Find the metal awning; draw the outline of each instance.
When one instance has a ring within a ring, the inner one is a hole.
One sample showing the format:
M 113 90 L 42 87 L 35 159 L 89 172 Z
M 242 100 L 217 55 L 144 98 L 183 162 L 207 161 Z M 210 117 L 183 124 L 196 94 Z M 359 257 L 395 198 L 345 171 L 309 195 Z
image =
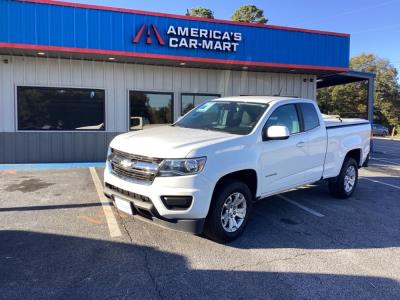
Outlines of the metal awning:
M 374 73 L 355 71 L 352 70 L 344 72 L 338 73 L 331 75 L 326 75 L 318 76 L 317 81 L 317 89 L 322 88 L 339 85 L 363 81 L 368 81 L 368 87 L 368 118 L 371 123 L 373 123 L 374 107 L 374 82 L 376 77 Z
M 362 72 L 354 71 L 350 70 L 350 71 L 333 74 L 331 75 L 319 76 L 317 80 L 317 88 L 321 88 L 350 83 L 362 81 L 366 80 L 370 80 L 375 78 L 375 74 L 374 73 Z

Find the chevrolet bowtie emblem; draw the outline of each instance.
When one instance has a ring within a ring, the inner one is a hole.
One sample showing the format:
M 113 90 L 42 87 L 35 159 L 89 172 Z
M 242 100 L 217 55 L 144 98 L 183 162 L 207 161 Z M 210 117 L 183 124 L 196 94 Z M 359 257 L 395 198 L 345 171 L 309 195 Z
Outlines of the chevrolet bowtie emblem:
M 132 161 L 127 159 L 125 159 L 119 162 L 119 164 L 124 168 L 132 168 L 135 164 L 136 163 Z

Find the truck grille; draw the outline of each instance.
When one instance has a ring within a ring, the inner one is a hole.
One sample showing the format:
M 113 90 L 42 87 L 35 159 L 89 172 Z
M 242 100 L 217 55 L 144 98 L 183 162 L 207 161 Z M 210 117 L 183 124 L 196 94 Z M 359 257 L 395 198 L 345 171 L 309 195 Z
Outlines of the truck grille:
M 154 179 L 158 171 L 158 167 L 162 160 L 163 159 L 148 157 L 140 156 L 120 151 L 115 149 L 111 149 L 111 153 L 108 158 L 108 160 L 111 164 L 112 172 L 118 176 L 123 177 L 135 179 L 143 181 L 152 182 Z

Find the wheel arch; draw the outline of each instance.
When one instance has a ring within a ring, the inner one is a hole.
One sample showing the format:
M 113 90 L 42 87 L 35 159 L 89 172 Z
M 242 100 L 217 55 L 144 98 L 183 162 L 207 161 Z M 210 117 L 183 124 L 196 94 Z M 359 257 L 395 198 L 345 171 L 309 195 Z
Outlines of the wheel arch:
M 362 150 L 360 148 L 356 148 L 347 152 L 347 153 L 343 161 L 342 166 L 346 159 L 350 157 L 354 159 L 357 163 L 360 168 L 362 164 Z
M 213 195 L 213 197 L 215 193 L 224 183 L 225 182 L 229 180 L 237 180 L 242 182 L 248 186 L 254 199 L 255 199 L 257 191 L 258 182 L 257 181 L 257 172 L 253 169 L 244 169 L 236 171 L 226 174 L 218 179 L 214 188 Z

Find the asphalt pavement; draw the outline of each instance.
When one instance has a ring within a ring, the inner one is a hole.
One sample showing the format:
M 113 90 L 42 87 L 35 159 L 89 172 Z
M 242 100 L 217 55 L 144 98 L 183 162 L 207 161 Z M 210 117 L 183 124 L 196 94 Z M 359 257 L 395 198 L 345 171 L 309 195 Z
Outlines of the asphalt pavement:
M 189 298 L 234 299 L 254 298 L 263 299 L 355 299 L 400 299 L 400 141 L 375 140 L 374 155 L 369 168 L 361 170 L 357 190 L 349 200 L 339 200 L 329 196 L 325 182 L 305 187 L 260 201 L 255 205 L 252 217 L 242 237 L 227 245 L 218 244 L 203 237 L 169 230 L 142 221 L 117 211 L 100 197 L 96 189 L 93 174 L 89 168 L 46 170 L 0 170 L 0 299 L 185 299 Z M 101 181 L 102 168 L 92 169 Z

